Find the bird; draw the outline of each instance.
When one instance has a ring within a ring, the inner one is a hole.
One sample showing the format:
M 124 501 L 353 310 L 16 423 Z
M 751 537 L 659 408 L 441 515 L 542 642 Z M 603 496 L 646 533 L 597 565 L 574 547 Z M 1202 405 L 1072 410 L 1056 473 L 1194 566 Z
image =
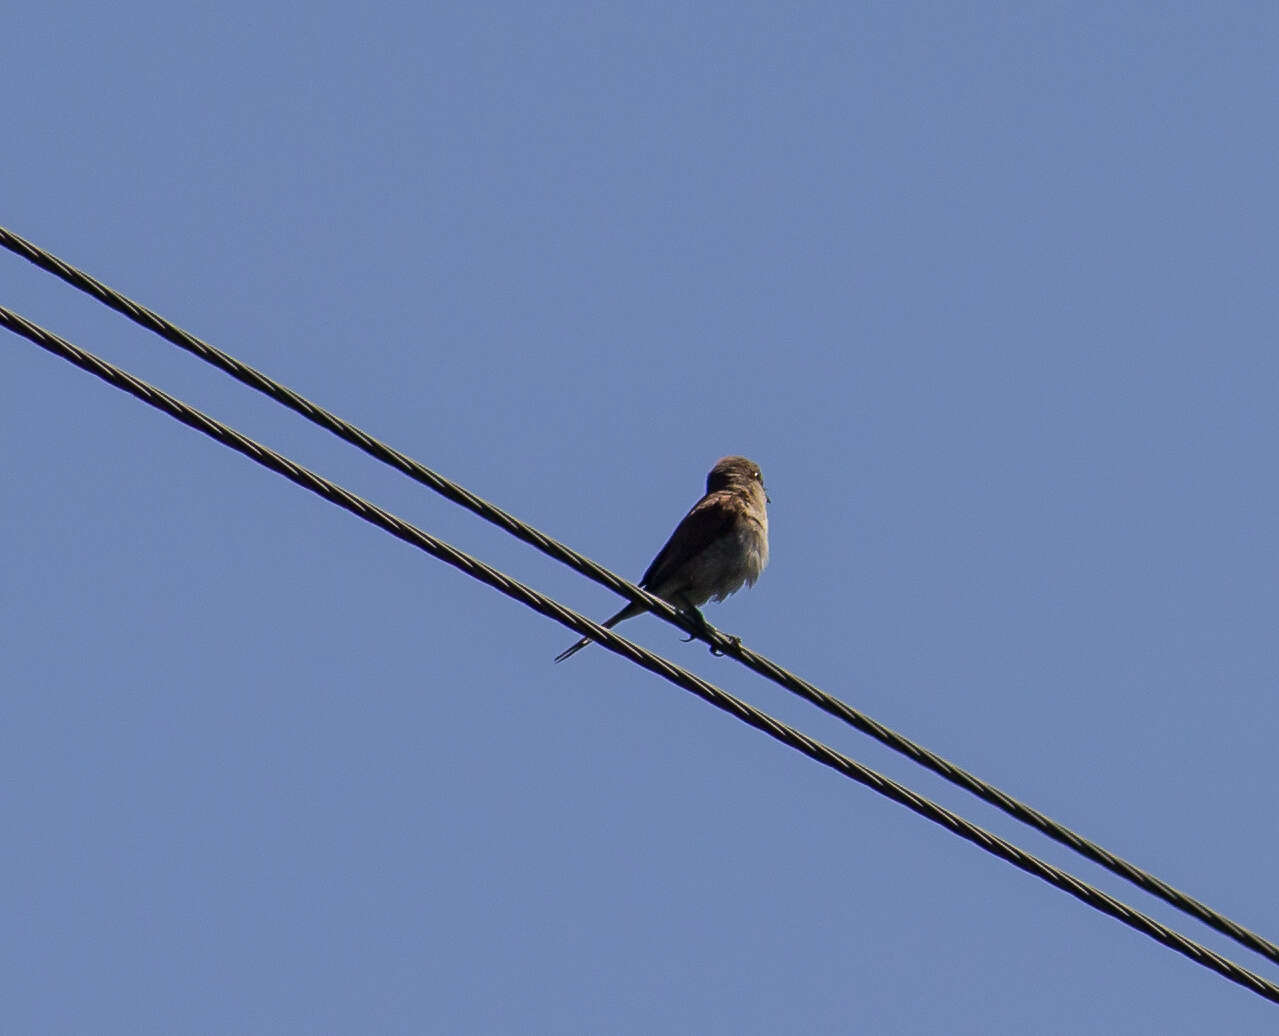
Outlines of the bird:
M 717 461 L 707 476 L 705 494 L 685 515 L 643 575 L 638 585 L 688 615 L 705 628 L 706 623 L 698 608 L 710 600 L 721 601 L 745 585 L 753 586 L 767 563 L 769 555 L 766 505 L 769 501 L 759 465 L 742 456 L 727 456 Z M 608 629 L 647 610 L 643 605 L 631 602 L 601 624 Z M 560 663 L 591 643 L 591 638 L 583 638 L 555 658 Z

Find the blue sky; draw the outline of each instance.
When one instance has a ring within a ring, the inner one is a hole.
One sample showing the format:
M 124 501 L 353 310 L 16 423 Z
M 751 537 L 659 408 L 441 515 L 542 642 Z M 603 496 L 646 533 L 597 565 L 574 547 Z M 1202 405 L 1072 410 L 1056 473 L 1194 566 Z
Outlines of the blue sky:
M 1 222 L 623 574 L 637 578 L 724 453 L 760 462 L 771 493 L 772 562 L 756 588 L 708 610 L 708 619 L 761 652 L 1272 939 L 1279 939 L 1274 744 L 1279 732 L 1275 477 L 1279 10 L 1268 4 L 700 4 L 247 5 L 50 5 L 24 13 L 1 71 L 9 97 Z M 1279 1009 L 596 648 L 553 666 L 573 635 L 23 342 L 6 334 L 0 412 L 10 505 L 3 510 L 0 997 L 13 1032 L 1273 1033 Z M 8 254 L 0 254 L 0 301 L 569 604 L 603 617 L 616 599 Z M 1278 970 L 1010 821 L 648 616 L 621 631 L 1266 975 Z

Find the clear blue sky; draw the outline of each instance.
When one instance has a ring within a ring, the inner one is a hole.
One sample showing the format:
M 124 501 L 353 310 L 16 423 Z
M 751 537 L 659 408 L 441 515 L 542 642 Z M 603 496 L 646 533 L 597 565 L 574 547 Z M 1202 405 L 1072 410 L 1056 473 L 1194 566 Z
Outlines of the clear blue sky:
M 1 74 L 8 97 L 0 221 L 622 573 L 637 578 L 724 453 L 757 459 L 771 491 L 772 563 L 755 589 L 708 610 L 708 619 L 815 682 L 1272 938 L 1279 939 L 1277 524 L 1279 9 L 1271 4 L 247 4 L 30 6 L 14 25 Z M 596 648 L 553 666 L 573 635 L 6 333 L 0 414 L 4 459 L 0 760 L 0 994 L 7 1031 L 63 1033 L 1264 1033 L 1279 1030 L 1279 1009 Z M 618 600 L 7 254 L 0 254 L 0 300 L 566 602 L 602 617 Z M 621 630 L 1274 979 L 1277 970 L 645 616 Z

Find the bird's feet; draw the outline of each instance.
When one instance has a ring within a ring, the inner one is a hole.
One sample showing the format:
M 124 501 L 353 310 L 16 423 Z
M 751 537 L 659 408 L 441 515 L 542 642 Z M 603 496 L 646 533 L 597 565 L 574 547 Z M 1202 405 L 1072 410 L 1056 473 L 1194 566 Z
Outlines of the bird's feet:
M 714 629 L 705 619 L 699 609 L 686 602 L 681 609 L 682 613 L 698 627 L 698 632 L 703 636 L 709 638 L 714 634 Z M 691 633 L 682 641 L 689 642 L 697 638 L 697 634 Z
M 690 605 L 686 604 L 682 611 L 699 628 L 698 632 L 705 638 L 711 642 L 709 648 L 712 655 L 721 656 L 726 653 L 714 643 L 716 636 L 724 638 L 735 648 L 740 648 L 740 638 L 723 634 L 718 631 L 706 621 L 699 609 Z M 698 637 L 691 633 L 682 641 L 690 642 Z

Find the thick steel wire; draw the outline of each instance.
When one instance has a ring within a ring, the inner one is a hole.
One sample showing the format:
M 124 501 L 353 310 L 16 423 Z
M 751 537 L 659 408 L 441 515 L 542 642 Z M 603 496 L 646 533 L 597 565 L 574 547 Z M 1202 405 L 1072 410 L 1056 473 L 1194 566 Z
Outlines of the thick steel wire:
M 642 604 L 662 618 L 835 717 L 999 809 L 1270 960 L 1279 964 L 1279 946 L 944 758 L 927 749 L 716 630 L 705 631 L 668 604 L 524 522 L 308 400 L 292 390 L 207 343 L 10 230 L 0 226 L 0 245 L 78 288 L 146 328 L 295 411 L 315 423 L 569 567 L 626 598 Z
M 1071 875 L 748 704 L 664 658 L 621 637 L 593 621 L 410 524 L 92 354 L 0 306 L 0 325 L 242 454 L 252 460 L 491 587 L 669 681 L 797 751 L 892 800 L 987 851 L 1272 1002 L 1279 1003 L 1278 986 Z

